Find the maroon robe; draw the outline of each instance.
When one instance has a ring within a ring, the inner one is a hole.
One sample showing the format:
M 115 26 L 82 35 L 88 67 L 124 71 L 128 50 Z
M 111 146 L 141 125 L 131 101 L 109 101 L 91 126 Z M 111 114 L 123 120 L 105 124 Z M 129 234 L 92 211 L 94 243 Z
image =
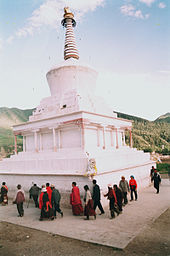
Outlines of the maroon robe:
M 73 215 L 81 215 L 79 214 L 83 213 L 83 209 L 81 200 L 80 195 L 79 188 L 76 186 L 75 185 L 72 189 L 72 193 L 70 195 L 70 204 L 72 205 L 72 209 Z

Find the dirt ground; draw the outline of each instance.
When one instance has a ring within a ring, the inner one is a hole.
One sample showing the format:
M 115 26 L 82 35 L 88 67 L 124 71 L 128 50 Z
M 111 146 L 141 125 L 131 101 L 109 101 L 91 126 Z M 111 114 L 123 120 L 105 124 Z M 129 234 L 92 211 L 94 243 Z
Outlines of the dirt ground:
M 4 222 L 0 222 L 0 256 L 108 256 L 115 255 L 119 256 L 124 255 L 130 256 L 139 255 L 143 255 L 147 256 L 151 255 L 158 256 L 170 256 L 170 207 L 166 212 L 159 217 L 154 223 L 148 227 L 141 233 L 122 251 L 107 247 L 80 241 L 63 237 L 49 233 L 19 226 L 12 224 Z

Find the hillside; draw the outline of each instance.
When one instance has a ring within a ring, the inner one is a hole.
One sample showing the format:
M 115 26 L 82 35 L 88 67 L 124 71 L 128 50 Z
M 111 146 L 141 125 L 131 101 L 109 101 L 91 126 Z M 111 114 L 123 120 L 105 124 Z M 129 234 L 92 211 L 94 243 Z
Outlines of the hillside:
M 14 125 L 28 121 L 29 117 L 34 109 L 21 110 L 16 108 L 11 108 L 1 107 L 0 110 L 0 155 L 5 156 L 9 156 L 14 150 L 14 138 L 12 128 L 13 124 Z M 19 137 L 18 135 L 18 151 L 21 151 L 22 149 L 22 137 Z
M 149 152 L 155 151 L 161 153 L 166 154 L 170 154 L 170 113 L 168 113 L 159 117 L 154 121 L 152 122 L 142 118 L 122 113 L 116 111 L 118 117 L 134 121 L 133 122 L 133 128 L 132 132 L 133 140 L 133 147 L 144 150 L 144 151 Z M 29 117 L 34 109 L 20 110 L 22 109 L 1 107 L 0 110 L 0 155 L 5 156 L 9 156 L 14 150 L 14 138 L 12 130 L 12 126 L 21 123 L 28 121 Z M 18 151 L 22 151 L 22 137 L 18 137 Z M 129 144 L 129 135 L 127 132 L 126 137 L 126 143 Z
M 154 151 L 165 154 L 170 154 L 170 124 L 168 121 L 168 117 L 170 117 L 170 113 L 167 114 L 158 118 L 154 121 L 153 122 L 137 117 L 117 112 L 118 116 L 119 117 L 134 121 L 133 122 L 133 128 L 132 132 L 133 140 L 133 147 L 138 148 L 136 149 L 141 149 L 147 152 L 151 152 Z M 127 144 L 129 140 L 129 134 L 127 134 Z
M 166 113 L 166 114 L 159 117 L 154 121 L 156 122 L 163 122 L 170 123 L 170 113 Z

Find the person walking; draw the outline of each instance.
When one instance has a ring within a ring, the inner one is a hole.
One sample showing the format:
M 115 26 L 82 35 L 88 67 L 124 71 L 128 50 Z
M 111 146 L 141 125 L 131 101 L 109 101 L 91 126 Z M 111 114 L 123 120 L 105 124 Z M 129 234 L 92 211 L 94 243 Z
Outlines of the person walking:
M 17 205 L 17 209 L 19 214 L 18 217 L 23 217 L 24 215 L 23 203 L 25 202 L 25 194 L 23 190 L 21 189 L 21 185 L 19 184 L 18 183 L 17 188 L 18 190 L 14 199 L 13 204 L 16 204 Z
M 118 216 L 120 212 L 119 211 L 117 207 L 117 200 L 116 195 L 114 189 L 113 189 L 111 184 L 108 184 L 108 193 L 104 195 L 105 198 L 106 196 L 109 201 L 109 206 L 111 217 L 111 219 L 115 218 L 115 212 L 116 212 Z
M 133 192 L 135 195 L 135 200 L 136 202 L 138 197 L 137 192 L 137 184 L 136 180 L 135 180 L 133 175 L 130 176 L 131 180 L 130 178 L 129 184 L 131 195 L 131 200 L 129 201 L 133 201 Z
M 116 195 L 118 208 L 120 213 L 122 213 L 122 205 L 123 197 L 123 193 L 119 187 L 115 184 L 113 187 Z
M 2 182 L 1 191 L 1 202 L 3 206 L 7 205 L 8 203 L 8 196 L 7 195 L 8 191 L 8 187 L 7 187 L 5 182 Z
M 56 212 L 60 213 L 61 215 L 61 217 L 63 217 L 63 213 L 60 208 L 60 204 L 61 196 L 59 192 L 55 187 L 54 185 L 51 185 L 52 193 L 51 201 L 54 213 L 54 218 L 56 218 Z
M 122 175 L 120 182 L 119 183 L 119 187 L 122 191 L 123 195 L 123 205 L 126 205 L 128 203 L 127 194 L 130 190 L 129 187 L 128 181 L 124 179 L 126 178 L 123 176 Z
M 96 210 L 97 205 L 100 211 L 100 214 L 98 215 L 101 215 L 105 213 L 101 204 L 100 199 L 101 201 L 100 188 L 98 184 L 96 184 L 97 182 L 95 179 L 91 182 L 93 182 L 93 193 L 92 197 L 94 206 L 94 210 Z
M 152 179 L 154 174 L 155 169 L 153 165 L 150 171 L 150 174 L 151 182 L 154 180 Z
M 42 188 L 41 197 L 42 199 L 39 204 L 41 211 L 40 218 L 39 220 L 41 221 L 45 219 L 52 220 L 54 219 L 52 206 L 48 196 L 47 190 L 46 188 Z
M 51 204 L 51 201 L 52 191 L 49 183 L 46 183 L 46 188 L 48 196 L 50 202 Z
M 154 182 L 154 188 L 158 191 L 156 192 L 158 195 L 159 191 L 159 186 L 161 182 L 161 178 L 159 173 L 158 173 L 156 169 L 154 170 L 154 174 L 152 178 L 152 179 Z
M 30 199 L 33 198 L 35 205 L 36 208 L 40 207 L 39 206 L 38 199 L 40 190 L 42 190 L 36 185 L 38 184 L 34 184 L 30 189 L 29 191 Z
M 82 214 L 83 212 L 82 202 L 81 201 L 79 188 L 77 186 L 76 182 L 72 182 L 72 193 L 70 195 L 70 204 L 72 205 L 72 209 L 73 215 L 76 215 L 77 216 Z
M 89 189 L 88 185 L 85 185 L 84 188 L 85 192 L 84 203 L 85 201 L 84 216 L 86 216 L 85 220 L 89 220 L 89 216 L 94 216 L 94 219 L 96 219 L 96 214 L 94 209 L 92 197 Z

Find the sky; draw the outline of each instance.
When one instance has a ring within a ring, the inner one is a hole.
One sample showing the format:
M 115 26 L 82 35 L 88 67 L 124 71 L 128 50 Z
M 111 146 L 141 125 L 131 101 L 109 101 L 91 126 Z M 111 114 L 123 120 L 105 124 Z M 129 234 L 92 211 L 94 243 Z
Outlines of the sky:
M 98 71 L 98 75 L 96 91 L 97 95 L 104 98 L 111 108 L 116 111 L 152 120 L 170 111 L 170 0 L 0 0 L 0 107 L 16 107 L 22 109 L 27 109 L 37 107 L 42 99 L 51 95 L 46 78 L 46 74 L 52 66 L 60 64 L 63 60 L 65 30 L 61 25 L 61 21 L 64 13 L 63 8 L 68 5 L 74 14 L 77 24 L 74 30 L 78 49 L 80 56 L 80 61 L 93 67 Z

